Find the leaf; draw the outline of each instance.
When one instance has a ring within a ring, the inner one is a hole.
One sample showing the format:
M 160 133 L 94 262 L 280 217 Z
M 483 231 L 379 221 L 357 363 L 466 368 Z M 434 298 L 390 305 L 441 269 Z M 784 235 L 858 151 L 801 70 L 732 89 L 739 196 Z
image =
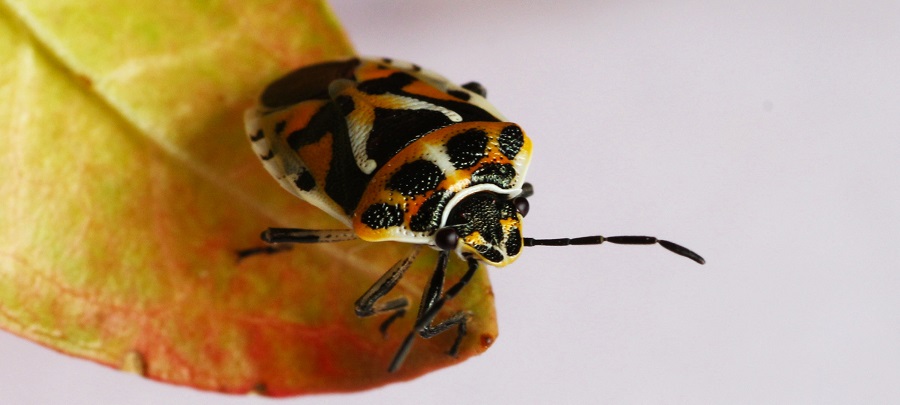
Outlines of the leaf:
M 161 1 L 10 0 L 0 8 L 0 123 L 4 132 L 0 146 L 0 327 L 57 350 L 166 382 L 231 393 L 256 392 L 276 396 L 364 389 L 420 375 L 484 351 L 497 335 L 492 295 L 484 268 L 445 311 L 471 311 L 469 331 L 457 360 L 446 355 L 454 333 L 417 341 L 403 369 L 391 375 L 385 370 L 413 320 L 409 314 L 392 326 L 386 339 L 377 330 L 384 317 L 356 318 L 352 302 L 411 247 L 402 244 L 353 242 L 298 246 L 289 252 L 236 260 L 237 250 L 261 245 L 258 234 L 268 226 L 335 228 L 339 223 L 282 190 L 252 154 L 242 129 L 242 114 L 265 84 L 300 65 L 353 54 L 351 47 L 322 1 Z M 428 248 L 393 294 L 404 294 L 416 305 L 437 257 Z M 448 274 L 451 283 L 463 273 L 463 264 L 455 259 Z

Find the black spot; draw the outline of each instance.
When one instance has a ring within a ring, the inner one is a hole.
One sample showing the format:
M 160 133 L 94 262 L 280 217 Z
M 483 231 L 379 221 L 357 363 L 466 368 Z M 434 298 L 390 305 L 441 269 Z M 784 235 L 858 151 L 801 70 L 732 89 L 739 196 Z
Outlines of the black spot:
M 297 187 L 303 191 L 309 191 L 313 189 L 316 185 L 315 181 L 313 177 L 309 171 L 304 170 L 298 177 L 294 182 Z
M 505 156 L 511 160 L 519 153 L 524 143 L 524 137 L 520 128 L 514 124 L 506 127 L 502 130 L 498 140 L 500 150 Z
M 437 230 L 445 207 L 454 194 L 449 191 L 441 191 L 428 198 L 420 207 L 417 213 L 411 218 L 409 226 L 411 230 L 418 232 L 429 232 Z
M 355 69 L 360 63 L 359 59 L 354 58 L 349 60 L 316 64 L 300 68 L 291 72 L 271 83 L 264 91 L 261 97 L 261 103 L 268 108 L 283 108 L 303 101 L 315 99 L 322 100 L 329 100 L 328 87 L 331 82 L 337 79 L 352 79 Z
M 265 135 L 262 129 L 259 129 L 256 133 L 256 134 L 250 136 L 250 140 L 255 142 L 256 141 L 263 139 Z
M 417 160 L 401 166 L 399 170 L 392 175 L 387 184 L 388 188 L 395 190 L 406 196 L 412 196 L 425 194 L 426 192 L 434 190 L 445 177 L 441 169 L 433 163 L 425 160 Z
M 285 128 L 287 123 L 283 120 L 275 124 L 275 133 L 279 135 L 283 132 Z
M 462 100 L 467 101 L 471 98 L 470 94 L 466 92 L 457 90 L 448 90 L 447 93 L 452 96 L 458 98 Z
M 479 83 L 472 81 L 474 82 L 469 82 L 462 85 L 461 87 L 468 90 L 473 92 L 483 97 L 486 97 L 486 88 Z
M 422 69 L 419 65 L 415 64 L 412 64 L 412 69 L 417 72 L 421 71 Z
M 345 116 L 349 115 L 355 108 L 355 105 L 353 100 L 350 96 L 342 95 L 335 98 L 334 101 L 337 105 L 341 113 Z
M 505 249 L 508 256 L 514 256 L 518 254 L 522 246 L 522 242 L 520 233 L 518 229 L 512 229 L 506 241 L 505 245 Z
M 448 141 L 446 145 L 447 151 L 451 162 L 456 168 L 461 169 L 467 168 L 474 165 L 486 155 L 486 148 L 488 141 L 488 137 L 484 131 L 476 129 L 470 129 L 455 136 Z
M 260 155 L 260 159 L 266 161 L 271 159 L 274 158 L 274 154 L 273 150 L 270 149 L 268 153 L 265 155 Z
M 403 221 L 403 211 L 399 206 L 380 203 L 369 206 L 361 216 L 361 222 L 370 228 L 375 229 L 383 229 L 395 226 L 401 225 Z
M 471 177 L 472 184 L 494 184 L 504 189 L 512 186 L 512 183 L 516 176 L 515 168 L 510 164 L 489 163 L 474 171 Z

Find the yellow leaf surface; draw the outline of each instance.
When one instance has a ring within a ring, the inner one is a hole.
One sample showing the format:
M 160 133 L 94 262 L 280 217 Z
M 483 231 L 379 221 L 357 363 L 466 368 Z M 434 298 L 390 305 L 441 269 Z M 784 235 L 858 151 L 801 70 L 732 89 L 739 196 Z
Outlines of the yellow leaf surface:
M 416 344 L 401 371 L 391 374 L 385 370 L 413 320 L 410 314 L 393 325 L 385 339 L 377 330 L 383 317 L 360 319 L 354 315 L 353 302 L 411 246 L 401 244 L 352 242 L 297 246 L 292 251 L 237 260 L 236 251 L 261 245 L 258 234 L 267 227 L 336 228 L 339 223 L 282 190 L 261 167 L 243 133 L 242 114 L 268 82 L 301 65 L 354 54 L 328 7 L 322 1 L 215 1 L 7 0 L 0 10 L 0 180 L 0 327 L 54 349 L 166 382 L 231 393 L 254 392 L 277 396 L 363 389 L 414 377 L 484 351 L 497 336 L 493 299 L 484 269 L 445 310 L 473 313 L 459 358 L 446 356 L 453 332 Z M 406 295 L 416 306 L 437 256 L 427 248 L 392 295 Z M 455 258 L 448 272 L 449 284 L 461 275 L 465 266 Z

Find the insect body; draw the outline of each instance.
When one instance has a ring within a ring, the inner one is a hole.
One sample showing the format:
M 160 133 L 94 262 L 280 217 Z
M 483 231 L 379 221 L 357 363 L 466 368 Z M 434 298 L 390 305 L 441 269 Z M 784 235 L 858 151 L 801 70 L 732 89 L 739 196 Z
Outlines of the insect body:
M 456 295 L 471 278 L 481 262 L 503 267 L 516 259 L 524 246 L 614 243 L 627 244 L 658 244 L 702 264 L 704 259 L 684 247 L 651 237 L 637 236 L 536 239 L 522 237 L 522 219 L 527 213 L 531 185 L 524 182 L 533 144 L 517 124 L 508 122 L 485 98 L 485 88 L 474 82 L 459 86 L 416 65 L 385 59 L 353 59 L 302 67 L 273 82 L 262 93 L 258 107 L 248 111 L 244 120 L 253 148 L 265 166 L 285 189 L 343 222 L 348 229 L 322 230 L 271 228 L 261 235 L 266 242 L 318 243 L 360 239 L 373 242 L 398 241 L 413 244 L 410 254 L 392 267 L 356 303 L 356 313 L 361 316 L 392 312 L 381 329 L 403 314 L 409 302 L 404 298 L 381 302 L 401 278 L 424 244 L 442 251 L 439 262 L 421 302 L 414 330 L 409 333 L 390 366 L 391 372 L 401 365 L 417 333 L 426 338 L 456 327 L 457 337 L 449 353 L 455 355 L 466 332 L 466 314 L 457 312 L 438 324 L 432 322 L 447 300 Z M 444 270 L 449 254 L 454 251 L 469 263 L 466 275 L 444 292 Z

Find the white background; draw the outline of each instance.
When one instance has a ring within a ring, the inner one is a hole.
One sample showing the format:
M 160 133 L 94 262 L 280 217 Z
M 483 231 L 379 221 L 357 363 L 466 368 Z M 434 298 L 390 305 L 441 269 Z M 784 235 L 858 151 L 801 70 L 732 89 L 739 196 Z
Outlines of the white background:
M 501 333 L 493 347 L 481 356 L 410 382 L 358 394 L 296 398 L 278 404 L 347 403 L 429 404 L 456 403 L 900 403 L 900 268 L 900 3 L 893 1 L 597 1 L 339 1 L 333 4 L 361 54 L 408 59 L 460 82 L 479 80 L 489 89 L 488 97 L 511 120 L 520 123 L 536 144 L 529 178 L 536 188 L 525 233 L 539 237 L 632 234 L 655 235 L 687 245 L 707 257 L 704 267 L 655 247 L 532 248 L 512 267 L 491 270 Z M 160 384 L 62 355 L 0 332 L 0 403 L 275 404 L 266 398 L 225 396 Z

